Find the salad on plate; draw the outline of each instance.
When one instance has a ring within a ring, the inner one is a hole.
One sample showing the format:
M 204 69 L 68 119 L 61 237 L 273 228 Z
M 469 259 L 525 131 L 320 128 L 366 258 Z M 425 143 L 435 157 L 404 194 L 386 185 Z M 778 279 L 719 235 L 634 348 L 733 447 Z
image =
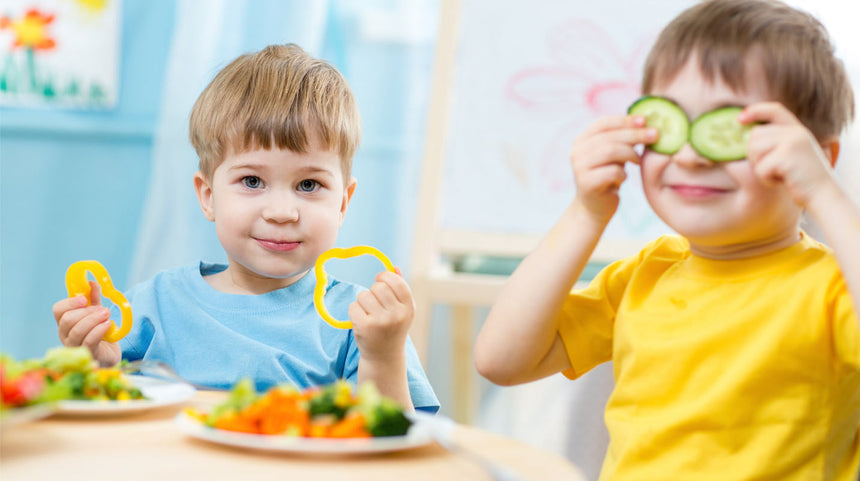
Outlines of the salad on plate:
M 121 365 L 110 367 L 99 367 L 86 347 L 56 347 L 48 350 L 43 358 L 16 360 L 7 355 L 0 355 L 0 419 L 28 407 L 48 405 L 54 405 L 63 401 L 120 401 L 143 400 L 147 398 L 129 379 L 122 371 Z
M 246 378 L 239 381 L 230 392 L 227 399 L 207 413 L 191 409 L 186 409 L 186 414 L 209 427 L 222 430 L 246 433 L 312 438 L 367 438 L 405 435 L 412 423 L 398 403 L 381 395 L 372 383 L 364 383 L 356 390 L 346 381 L 340 380 L 328 385 L 301 390 L 289 385 L 276 386 L 261 394 L 256 393 L 252 380 Z
M 219 444 L 248 449 L 294 453 L 319 454 L 346 454 L 375 453 L 407 449 L 427 445 L 435 439 L 425 419 L 433 415 L 405 411 L 397 402 L 380 394 L 372 383 L 364 383 L 356 389 L 348 381 L 340 380 L 328 385 L 301 390 L 287 385 L 276 386 L 263 393 L 256 393 L 251 379 L 243 379 L 234 386 L 225 401 L 206 412 L 187 407 L 175 420 L 180 430 L 191 437 Z

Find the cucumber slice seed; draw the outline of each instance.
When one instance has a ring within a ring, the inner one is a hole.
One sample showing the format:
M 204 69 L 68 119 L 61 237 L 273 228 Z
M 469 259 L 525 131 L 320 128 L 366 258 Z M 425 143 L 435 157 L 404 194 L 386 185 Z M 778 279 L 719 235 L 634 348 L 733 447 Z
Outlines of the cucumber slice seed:
M 690 129 L 690 123 L 685 112 L 675 103 L 665 98 L 646 95 L 635 102 L 628 108 L 628 113 L 634 115 L 643 115 L 646 119 L 647 126 L 656 128 L 659 132 L 659 140 L 649 147 L 660 154 L 672 154 L 678 151 L 688 140 Z
M 702 156 L 714 161 L 730 161 L 744 159 L 747 154 L 747 145 L 752 125 L 743 125 L 736 119 L 743 109 L 739 107 L 724 107 L 704 113 L 694 121 L 690 129 L 690 142 L 694 149 Z

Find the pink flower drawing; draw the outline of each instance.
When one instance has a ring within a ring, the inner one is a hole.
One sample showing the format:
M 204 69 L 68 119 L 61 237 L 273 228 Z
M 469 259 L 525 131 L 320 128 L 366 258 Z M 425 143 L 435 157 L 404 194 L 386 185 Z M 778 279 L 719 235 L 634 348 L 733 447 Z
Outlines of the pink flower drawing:
M 540 179 L 553 191 L 573 191 L 573 181 L 568 155 L 574 138 L 586 125 L 604 115 L 624 113 L 631 102 L 639 96 L 641 68 L 650 42 L 644 40 L 625 52 L 609 33 L 591 20 L 578 18 L 564 21 L 548 32 L 545 44 L 550 63 L 523 69 L 512 75 L 506 85 L 506 98 L 523 110 L 542 115 L 557 116 L 565 120 L 538 158 Z

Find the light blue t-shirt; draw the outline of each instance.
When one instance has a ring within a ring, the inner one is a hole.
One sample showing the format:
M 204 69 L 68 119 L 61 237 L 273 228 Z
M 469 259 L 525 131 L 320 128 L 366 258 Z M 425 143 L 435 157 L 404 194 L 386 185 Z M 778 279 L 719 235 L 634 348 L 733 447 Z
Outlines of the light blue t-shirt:
M 200 263 L 162 272 L 129 290 L 126 295 L 131 304 L 134 320 L 132 330 L 120 343 L 125 360 L 152 359 L 167 362 L 181 376 L 191 382 L 226 390 L 242 377 L 252 377 L 259 392 L 277 384 L 289 383 L 301 388 L 328 384 L 342 378 L 355 384 L 360 356 L 351 330 L 333 328 L 318 316 L 313 303 L 315 276 L 312 271 L 290 286 L 260 295 L 243 295 L 223 293 L 211 287 L 203 277 L 225 270 L 227 265 Z M 425 374 L 411 340 L 407 339 L 406 351 L 408 383 L 414 408 L 435 413 L 439 408 L 439 402 Z M 328 310 L 336 319 L 348 319 L 348 306 L 364 288 L 350 283 L 340 282 L 329 277 L 325 299 Z

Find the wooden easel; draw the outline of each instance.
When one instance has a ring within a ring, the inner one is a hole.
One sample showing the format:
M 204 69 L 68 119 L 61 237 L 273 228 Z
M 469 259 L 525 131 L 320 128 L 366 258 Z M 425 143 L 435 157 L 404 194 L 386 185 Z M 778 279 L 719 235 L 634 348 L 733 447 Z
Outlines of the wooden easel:
M 474 367 L 472 355 L 475 325 L 475 309 L 492 305 L 507 276 L 457 272 L 454 267 L 454 260 L 470 255 L 522 258 L 538 244 L 540 235 L 454 230 L 446 229 L 440 222 L 440 201 L 444 179 L 445 149 L 448 144 L 448 128 L 461 14 L 462 0 L 442 0 L 439 32 L 428 117 L 413 249 L 410 281 L 417 307 L 416 317 L 410 333 L 422 362 L 426 363 L 433 305 L 445 305 L 450 307 L 451 338 L 450 347 L 453 401 L 451 408 L 452 417 L 457 421 L 467 423 L 473 420 L 478 401 L 478 375 Z M 638 242 L 602 240 L 592 257 L 592 261 L 614 260 L 636 252 L 642 245 Z

